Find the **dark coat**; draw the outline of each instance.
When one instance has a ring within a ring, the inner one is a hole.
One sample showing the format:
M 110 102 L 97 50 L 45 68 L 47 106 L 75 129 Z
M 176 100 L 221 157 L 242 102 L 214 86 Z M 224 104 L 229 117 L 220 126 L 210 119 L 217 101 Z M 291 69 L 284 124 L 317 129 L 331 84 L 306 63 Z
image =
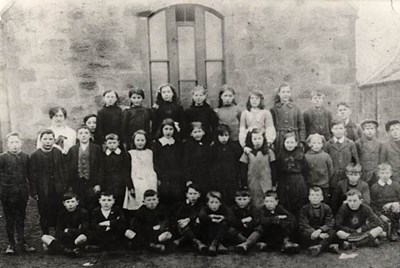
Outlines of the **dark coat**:
M 340 207 L 346 199 L 347 198 L 346 194 L 349 190 L 348 179 L 347 179 L 340 181 L 335 189 L 331 198 L 331 205 L 334 212 L 337 212 Z M 369 205 L 371 201 L 370 196 L 370 191 L 369 187 L 367 183 L 361 180 L 359 180 L 356 187 L 353 187 L 358 190 L 362 193 L 362 194 L 364 202 L 365 203 Z
M 184 112 L 182 106 L 174 102 L 162 102 L 157 109 L 153 109 L 152 114 L 152 129 L 153 137 L 156 136 L 158 130 L 161 124 L 164 119 L 169 118 L 173 120 L 178 123 L 181 130 L 181 133 L 185 128 Z
M 347 204 L 343 204 L 340 208 L 336 216 L 335 221 L 335 229 L 340 230 L 350 233 L 355 233 L 358 228 L 361 228 L 361 232 L 366 232 L 372 229 L 382 225 L 380 218 L 375 214 L 369 206 L 362 204 L 358 210 L 351 210 Z
M 313 108 L 306 110 L 303 115 L 306 131 L 306 136 L 307 138 L 310 134 L 314 134 L 317 133 L 324 136 L 326 141 L 327 141 L 331 138 L 331 134 L 332 120 L 333 119 L 331 111 L 327 110 L 324 106 L 320 110 Z
M 112 106 L 105 106 L 100 110 L 98 111 L 97 118 L 97 122 L 95 136 L 95 140 L 99 142 L 103 143 L 106 135 L 112 133 L 119 135 L 121 138 L 122 128 L 122 109 L 118 106 L 114 105 Z
M 320 208 L 320 214 L 318 218 L 313 212 L 314 209 L 310 203 L 308 203 L 301 208 L 300 212 L 299 223 L 300 231 L 304 234 L 309 237 L 315 230 L 320 229 L 324 232 L 331 230 L 334 226 L 334 219 L 331 208 L 326 203 L 321 203 Z
M 148 134 L 150 134 L 150 129 L 151 117 L 152 117 L 150 109 L 143 107 L 131 107 L 123 111 L 122 122 L 122 131 L 120 139 L 124 143 L 128 145 L 128 149 L 132 149 L 132 143 L 131 139 L 133 134 L 138 130 L 144 130 Z
M 130 174 L 131 168 L 131 159 L 129 154 L 123 151 L 118 155 L 112 152 L 109 156 L 104 153 L 104 179 L 101 184 L 101 188 L 112 192 L 118 196 L 125 196 L 125 187 L 132 189 L 134 188 Z
M 354 141 L 355 141 L 362 137 L 362 130 L 351 120 L 350 119 L 347 125 L 345 125 L 346 131 L 346 137 L 351 140 Z
M 190 132 L 189 127 L 191 122 L 201 122 L 204 131 L 206 135 L 205 135 L 209 141 L 213 139 L 216 129 L 218 125 L 218 118 L 215 112 L 208 103 L 204 102 L 201 106 L 192 105 L 184 111 L 185 116 L 186 124 L 188 128 L 186 132 L 187 136 L 190 136 Z
M 69 212 L 65 209 L 59 213 L 57 219 L 56 234 L 56 238 L 61 240 L 62 244 L 64 241 L 68 243 L 75 240 L 79 235 L 83 234 L 87 235 L 89 224 L 89 216 L 88 212 L 84 209 L 78 206 L 75 211 Z M 68 229 L 66 233 L 65 229 Z
M 355 144 L 362 169 L 362 174 L 361 179 L 366 182 L 371 186 L 377 180 L 374 175 L 377 167 L 383 161 L 381 160 L 382 154 L 383 146 L 382 142 L 375 138 L 371 141 L 369 141 L 364 137 L 357 140 Z
M 28 181 L 28 170 L 29 156 L 22 152 L 17 155 L 15 155 L 9 152 L 5 152 L 0 155 L 0 198 L 3 199 L 13 200 L 17 201 L 21 198 L 28 199 L 29 192 Z
M 90 227 L 93 232 L 94 230 L 94 236 L 97 236 L 97 239 L 103 235 L 108 235 L 113 234 L 118 236 L 123 234 L 126 229 L 126 223 L 124 215 L 121 209 L 117 206 L 113 206 L 110 213 L 108 218 L 105 218 L 101 211 L 101 207 L 96 207 L 92 212 L 90 218 Z M 104 221 L 110 221 L 110 230 L 106 231 L 107 227 L 105 226 L 99 226 L 99 223 Z
M 232 220 L 232 227 L 233 227 L 238 230 L 247 230 L 252 231 L 261 224 L 260 217 L 260 213 L 258 209 L 257 209 L 253 206 L 249 204 L 250 205 L 245 208 L 241 208 L 236 205 L 232 206 L 231 210 L 233 215 Z M 246 227 L 241 220 L 248 217 L 251 217 L 252 219 L 250 222 L 246 223 Z

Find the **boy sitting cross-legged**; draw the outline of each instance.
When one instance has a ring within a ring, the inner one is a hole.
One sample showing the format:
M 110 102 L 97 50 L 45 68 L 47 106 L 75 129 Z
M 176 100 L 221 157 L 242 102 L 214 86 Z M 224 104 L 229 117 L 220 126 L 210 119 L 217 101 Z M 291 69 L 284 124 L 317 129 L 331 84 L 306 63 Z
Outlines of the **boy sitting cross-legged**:
M 327 204 L 323 203 L 323 192 L 321 188 L 317 186 L 309 188 L 309 196 L 308 196 L 310 203 L 303 206 L 300 211 L 299 225 L 300 227 L 300 235 L 303 245 L 308 247 L 309 253 L 314 256 L 328 249 L 328 248 L 335 252 L 338 252 L 338 244 L 333 244 L 336 239 L 336 231 L 333 229 L 334 225 L 334 219 L 331 208 Z

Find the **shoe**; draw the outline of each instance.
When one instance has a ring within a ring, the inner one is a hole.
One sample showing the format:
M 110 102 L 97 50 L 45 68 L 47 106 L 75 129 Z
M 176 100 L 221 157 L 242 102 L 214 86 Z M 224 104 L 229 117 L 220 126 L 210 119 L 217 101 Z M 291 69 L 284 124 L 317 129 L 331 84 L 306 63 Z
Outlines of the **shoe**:
M 371 241 L 369 244 L 369 246 L 374 247 L 379 247 L 380 245 L 379 239 L 376 238 L 372 240 Z
M 258 249 L 258 250 L 263 251 L 265 251 L 267 248 L 267 243 L 261 242 L 257 242 L 256 245 Z
M 201 254 L 206 254 L 207 252 L 207 246 L 199 240 L 195 239 L 194 242 L 195 246 Z
M 312 246 L 307 249 L 309 255 L 310 254 L 312 256 L 316 256 L 320 254 L 321 252 L 321 250 L 322 246 L 320 245 L 314 245 L 316 246 Z
M 210 256 L 216 256 L 217 254 L 217 243 L 218 245 L 217 241 L 213 240 L 208 249 L 208 252 Z
M 337 244 L 331 244 L 330 246 L 329 244 L 328 250 L 333 253 L 340 254 L 339 245 Z
M 282 252 L 291 254 L 294 253 L 298 253 L 299 251 L 299 245 L 296 243 L 290 241 L 286 241 L 285 243 L 284 241 L 284 244 L 281 249 Z
M 182 243 L 184 239 L 184 237 L 181 237 L 181 238 L 174 240 L 173 243 L 176 247 L 179 247 Z
M 151 243 L 149 246 L 151 250 L 155 251 L 159 253 L 164 253 L 166 250 L 165 245 L 161 244 L 159 244 Z
M 394 242 L 395 242 L 399 241 L 400 237 L 398 236 L 396 232 L 392 232 L 389 236 L 389 241 Z
M 15 247 L 10 245 L 8 245 L 6 251 L 5 249 L 5 254 L 8 255 L 15 255 L 16 253 Z
M 247 249 L 247 245 L 246 243 L 242 243 L 235 246 L 235 251 L 241 254 L 243 254 L 247 253 L 248 247 Z
M 81 255 L 80 250 L 77 248 L 72 249 L 68 248 L 64 248 L 63 253 L 67 256 L 74 258 L 80 257 Z
M 44 243 L 43 242 L 42 247 L 45 253 L 46 252 L 48 251 L 48 245 Z
M 347 241 L 343 241 L 343 242 L 342 246 L 343 250 L 356 250 L 356 246 L 352 243 Z
M 217 248 L 218 253 L 222 254 L 226 254 L 228 251 L 228 250 L 224 245 L 220 243 Z
M 27 243 L 26 242 L 24 243 L 19 245 L 20 250 L 23 252 L 29 253 L 33 253 L 36 252 L 36 249 Z

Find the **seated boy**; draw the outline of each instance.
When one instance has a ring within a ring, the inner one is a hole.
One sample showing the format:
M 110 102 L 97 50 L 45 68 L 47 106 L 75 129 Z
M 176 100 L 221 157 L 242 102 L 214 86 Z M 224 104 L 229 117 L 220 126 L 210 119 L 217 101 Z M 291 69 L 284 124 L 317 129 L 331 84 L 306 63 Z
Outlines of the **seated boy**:
M 336 228 L 338 237 L 342 243 L 344 249 L 347 249 L 351 247 L 370 246 L 374 247 L 379 246 L 379 241 L 377 237 L 383 232 L 382 223 L 377 215 L 372 210 L 369 206 L 363 204 L 362 193 L 356 189 L 352 189 L 347 192 L 347 202 L 342 205 L 336 216 Z
M 156 251 L 161 252 L 165 252 L 169 243 L 171 241 L 172 235 L 169 228 L 169 223 L 168 218 L 167 211 L 159 205 L 159 200 L 157 192 L 153 190 L 145 190 L 143 200 L 144 204 L 140 207 L 135 216 L 134 223 L 134 229 L 138 236 L 139 241 L 145 244 L 149 248 Z
M 263 235 L 260 241 L 266 242 L 268 247 L 274 249 L 279 249 L 283 252 L 288 253 L 297 253 L 299 250 L 299 245 L 290 241 L 292 237 L 295 228 L 296 222 L 295 216 L 289 212 L 282 206 L 278 204 L 278 197 L 276 192 L 272 191 L 267 191 L 265 195 L 264 201 L 264 205 L 261 209 L 261 223 Z
M 389 140 L 383 144 L 380 157 L 380 163 L 387 163 L 391 165 L 392 169 L 392 180 L 400 183 L 400 125 L 400 120 L 391 120 L 386 123 L 385 128 L 389 136 Z
M 79 202 L 76 194 L 68 192 L 63 195 L 62 200 L 65 209 L 58 214 L 57 221 L 56 232 L 55 237 L 48 235 L 42 235 L 43 248 L 50 254 L 64 254 L 72 256 L 78 256 L 80 252 L 79 248 L 87 242 L 87 230 L 89 226 L 89 216 L 86 210 L 78 206 Z
M 260 214 L 257 210 L 251 203 L 251 197 L 248 188 L 242 188 L 236 192 L 235 197 L 235 202 L 236 204 L 232 206 L 231 210 L 233 214 L 231 226 L 228 230 L 228 235 L 237 241 L 240 244 L 236 245 L 236 250 L 241 253 L 247 252 L 249 248 L 253 245 L 257 243 L 261 235 L 262 230 L 260 224 Z
M 388 164 L 379 164 L 377 172 L 378 182 L 371 186 L 371 206 L 375 212 L 385 224 L 384 226 L 387 234 L 388 239 L 392 241 L 398 241 L 399 237 L 397 234 L 397 230 L 399 229 L 400 209 L 399 203 L 400 199 L 400 184 L 394 181 L 390 178 L 392 174 L 391 166 Z
M 346 199 L 347 198 L 346 194 L 349 190 L 353 189 L 357 189 L 361 192 L 363 199 L 363 203 L 369 205 L 370 203 L 370 190 L 368 184 L 360 179 L 362 170 L 361 165 L 356 163 L 350 162 L 346 167 L 346 175 L 347 179 L 340 181 L 339 182 L 333 194 L 331 201 L 331 205 L 334 213 L 336 213 Z
M 323 203 L 323 192 L 321 188 L 317 186 L 309 188 L 309 196 L 308 196 L 310 203 L 303 206 L 300 211 L 299 223 L 301 240 L 304 246 L 308 247 L 309 253 L 314 256 L 328 249 L 328 248 L 335 252 L 338 252 L 338 244 L 333 244 L 336 238 L 336 232 L 333 228 L 334 226 L 334 219 L 331 208 L 327 204 Z

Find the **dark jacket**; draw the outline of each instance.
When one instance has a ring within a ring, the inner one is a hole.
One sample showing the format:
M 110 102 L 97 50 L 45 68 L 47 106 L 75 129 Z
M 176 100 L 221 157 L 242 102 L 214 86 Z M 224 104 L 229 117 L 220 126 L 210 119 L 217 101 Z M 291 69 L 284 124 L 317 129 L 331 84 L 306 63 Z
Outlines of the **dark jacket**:
M 204 102 L 201 106 L 192 105 L 184 111 L 186 123 L 188 128 L 187 131 L 187 136 L 190 136 L 190 132 L 189 127 L 191 122 L 201 122 L 204 131 L 208 140 L 211 141 L 218 125 L 218 118 L 215 112 L 208 103 Z
M 331 198 L 331 205 L 334 212 L 337 212 L 338 210 L 346 199 L 347 198 L 346 193 L 351 189 L 349 188 L 354 188 L 360 191 L 363 197 L 364 203 L 369 205 L 371 201 L 370 195 L 370 191 L 369 187 L 367 183 L 361 180 L 358 181 L 356 186 L 354 187 L 349 187 L 349 183 L 348 179 L 340 181 L 335 189 Z
M 341 230 L 350 233 L 354 233 L 360 227 L 362 232 L 365 232 L 382 225 L 382 223 L 378 216 L 375 214 L 369 206 L 362 204 L 358 210 L 351 210 L 347 204 L 343 204 L 340 208 L 336 216 L 336 222 L 335 220 L 337 230 Z
M 56 238 L 63 240 L 72 240 L 76 239 L 80 235 L 85 233 L 86 236 L 89 225 L 89 216 L 88 212 L 84 209 L 78 206 L 75 211 L 69 212 L 65 209 L 61 211 L 57 218 L 56 234 Z M 64 230 L 67 229 L 67 232 Z
M 104 152 L 104 179 L 101 184 L 101 188 L 110 191 L 119 196 L 124 195 L 125 193 L 125 187 L 128 187 L 128 189 L 134 189 L 130 174 L 131 168 L 131 159 L 129 154 L 122 150 L 119 155 L 114 152 L 108 155 Z
M 116 105 L 111 106 L 105 106 L 100 110 L 98 111 L 97 118 L 97 123 L 95 135 L 95 140 L 103 143 L 106 135 L 112 133 L 119 135 L 121 138 L 122 128 L 122 109 Z
M 334 219 L 331 208 L 326 203 L 321 203 L 320 208 L 320 213 L 318 218 L 314 213 L 314 209 L 310 203 L 308 203 L 301 208 L 300 212 L 299 223 L 300 231 L 310 237 L 314 231 L 318 229 L 322 230 L 322 232 L 326 232 L 334 228 Z
M 131 107 L 123 111 L 122 122 L 122 131 L 120 139 L 122 142 L 127 144 L 129 149 L 132 149 L 131 143 L 131 139 L 133 134 L 138 130 L 142 130 L 146 131 L 146 133 L 150 134 L 151 110 L 147 108 L 143 107 Z
M 292 227 L 294 227 L 296 223 L 296 219 L 294 215 L 288 211 L 282 206 L 281 205 L 277 205 L 273 213 L 264 206 L 261 209 L 261 215 L 260 222 L 261 220 L 261 225 L 266 229 L 273 225 L 280 225 L 284 227 L 294 228 Z M 280 219 L 276 216 L 288 216 L 284 219 Z
M 108 233 L 117 235 L 121 235 L 126 229 L 126 223 L 124 215 L 119 207 L 113 206 L 110 213 L 108 218 L 105 218 L 101 211 L 101 207 L 96 207 L 92 212 L 90 218 L 90 226 L 91 230 L 95 232 L 95 235 L 100 235 Z M 107 227 L 105 226 L 99 226 L 99 222 L 100 223 L 104 221 L 110 221 L 110 230 L 106 231 Z
M 249 230 L 253 230 L 258 226 L 260 225 L 260 213 L 256 208 L 249 204 L 246 208 L 241 208 L 236 205 L 233 205 L 231 209 L 233 215 L 232 220 L 232 227 L 233 227 L 239 230 L 245 229 Z M 252 219 L 250 222 L 246 223 L 246 227 L 241 220 L 248 217 L 251 217 Z
M 326 141 L 328 141 L 331 137 L 332 118 L 332 113 L 324 107 L 321 107 L 321 109 L 312 108 L 305 111 L 303 115 L 306 131 L 306 136 L 307 138 L 310 134 L 314 134 L 317 133 L 324 136 Z
M 2 199 L 17 200 L 21 198 L 27 199 L 29 194 L 28 179 L 28 170 L 29 156 L 22 152 L 17 155 L 15 155 L 9 152 L 5 152 L 0 155 L 0 198 Z
M 393 174 L 392 177 L 393 180 L 399 182 L 400 184 L 400 149 L 396 142 L 392 139 L 389 140 L 389 141 L 383 144 L 383 147 L 381 152 L 380 161 L 383 163 L 387 163 L 391 165 Z
M 383 146 L 382 142 L 375 138 L 370 141 L 363 137 L 355 141 L 355 144 L 362 169 L 362 174 L 361 179 L 366 182 L 371 186 L 377 180 L 374 175 L 376 169 L 379 164 L 383 162 L 381 159 L 382 155 Z

